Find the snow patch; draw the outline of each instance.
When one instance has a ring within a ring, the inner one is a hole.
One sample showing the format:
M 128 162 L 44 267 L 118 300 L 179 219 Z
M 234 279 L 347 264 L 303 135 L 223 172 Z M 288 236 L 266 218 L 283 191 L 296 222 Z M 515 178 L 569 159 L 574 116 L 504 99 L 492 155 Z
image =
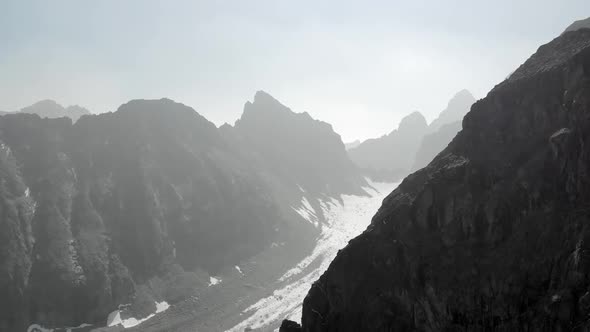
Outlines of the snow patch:
M 302 217 L 317 227 L 319 223 L 318 220 L 315 210 L 311 205 L 305 196 L 302 199 L 298 208 L 294 207 L 290 207 Z
M 141 319 L 137 319 L 133 317 L 131 317 L 124 319 L 121 318 L 121 311 L 117 310 L 109 314 L 107 321 L 107 326 L 110 327 L 121 325 L 125 328 L 128 328 L 136 326 L 150 319 L 159 313 L 166 311 L 170 307 L 168 303 L 164 301 L 160 302 L 155 302 L 156 307 L 156 311 L 146 317 Z
M 216 285 L 222 282 L 222 279 L 221 278 L 217 278 L 212 276 L 210 276 L 210 280 L 208 285 L 209 287 L 212 286 Z

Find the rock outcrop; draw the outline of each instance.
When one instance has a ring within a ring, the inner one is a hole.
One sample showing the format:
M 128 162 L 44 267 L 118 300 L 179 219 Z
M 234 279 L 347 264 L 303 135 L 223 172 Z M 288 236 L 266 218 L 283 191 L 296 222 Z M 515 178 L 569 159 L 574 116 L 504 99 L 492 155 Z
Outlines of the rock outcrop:
M 421 139 L 427 131 L 428 127 L 425 118 L 418 112 L 414 112 L 403 118 L 397 129 L 388 134 L 378 138 L 366 140 L 356 147 L 348 150 L 348 154 L 355 164 L 359 166 L 365 173 L 374 179 L 394 181 L 399 179 L 407 173 L 412 165 L 414 157 L 420 143 Z
M 384 201 L 367 230 L 339 253 L 328 269 L 312 287 L 303 304 L 302 331 L 588 331 L 590 310 L 590 91 L 590 29 L 578 29 L 564 34 L 542 47 L 508 78 L 475 104 L 463 120 L 463 129 L 443 151 L 425 168 L 409 176 Z

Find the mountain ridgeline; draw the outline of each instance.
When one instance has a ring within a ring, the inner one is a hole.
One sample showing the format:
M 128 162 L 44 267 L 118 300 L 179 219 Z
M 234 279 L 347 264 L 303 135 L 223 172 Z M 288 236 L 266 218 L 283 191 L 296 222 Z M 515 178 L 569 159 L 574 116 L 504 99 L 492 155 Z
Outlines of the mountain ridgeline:
M 285 321 L 282 331 L 581 331 L 589 330 L 590 300 L 590 232 L 589 223 L 590 189 L 590 28 L 571 29 L 539 49 L 506 80 L 498 85 L 483 99 L 475 103 L 463 120 L 463 130 L 424 168 L 407 177 L 385 200 L 366 231 L 341 250 L 328 269 L 312 287 L 303 304 L 302 327 Z
M 52 100 L 42 100 L 32 105 L 25 107 L 20 110 L 16 112 L 0 112 L 0 115 L 20 113 L 36 114 L 43 118 L 58 118 L 67 117 L 71 119 L 75 123 L 82 115 L 92 114 L 88 110 L 80 106 L 76 105 L 65 107 Z
M 370 139 L 348 149 L 349 156 L 363 171 L 367 175 L 374 179 L 379 180 L 397 181 L 412 171 L 419 169 L 425 166 L 442 150 L 448 145 L 452 139 L 461 129 L 461 121 L 475 100 L 469 91 L 461 90 L 449 102 L 447 107 L 429 126 L 420 112 L 414 112 L 403 118 L 397 129 L 388 134 L 376 139 Z
M 318 195 L 336 195 L 340 193 L 361 193 L 364 182 L 347 156 L 342 142 L 329 125 L 312 119 L 308 114 L 295 114 L 265 93 L 258 92 L 253 103 L 247 104 L 242 118 L 235 127 L 225 126 L 219 129 L 191 108 L 169 100 L 135 100 L 121 106 L 116 112 L 84 116 L 74 123 L 68 118 L 42 118 L 36 114 L 56 114 L 55 104 L 43 102 L 26 111 L 0 117 L 0 269 L 0 331 L 24 331 L 32 322 L 48 326 L 76 326 L 83 323 L 104 324 L 108 313 L 135 299 L 137 289 L 154 277 L 173 272 L 180 278 L 197 278 L 190 271 L 206 271 L 210 275 L 227 266 L 231 266 L 268 248 L 272 242 L 287 242 L 293 239 L 314 237 L 318 230 L 288 207 L 301 200 L 301 190 Z M 204 280 L 196 280 L 190 287 L 173 295 L 165 290 L 153 296 L 172 302 L 191 295 L 191 289 Z M 172 279 L 173 286 L 178 286 L 178 279 Z

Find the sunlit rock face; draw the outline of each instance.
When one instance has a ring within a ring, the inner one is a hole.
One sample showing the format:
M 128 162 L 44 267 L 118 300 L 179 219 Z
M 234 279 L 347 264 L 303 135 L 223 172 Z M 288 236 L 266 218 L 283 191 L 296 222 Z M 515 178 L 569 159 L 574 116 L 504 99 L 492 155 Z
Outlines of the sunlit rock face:
M 378 138 L 366 140 L 356 147 L 348 150 L 349 157 L 368 175 L 377 180 L 388 180 L 393 181 L 398 179 L 408 172 L 412 164 L 414 156 L 419 146 L 421 139 L 428 130 L 428 126 L 425 119 L 420 112 L 414 112 L 403 118 L 397 129 L 388 134 Z
M 463 129 L 446 148 L 425 168 L 409 176 L 385 200 L 366 231 L 338 254 L 327 271 L 312 287 L 303 303 L 302 331 L 470 331 L 485 330 L 510 331 L 525 330 L 560 331 L 590 328 L 587 318 L 590 313 L 590 262 L 587 254 L 590 241 L 589 217 L 590 183 L 590 29 L 580 29 L 564 34 L 542 47 L 505 81 L 496 86 L 485 98 L 477 102 L 463 120 Z

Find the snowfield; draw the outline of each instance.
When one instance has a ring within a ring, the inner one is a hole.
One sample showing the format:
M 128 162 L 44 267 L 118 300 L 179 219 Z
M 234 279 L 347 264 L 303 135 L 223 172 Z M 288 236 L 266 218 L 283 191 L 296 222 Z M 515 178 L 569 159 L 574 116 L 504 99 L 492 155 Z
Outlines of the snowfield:
M 364 188 L 372 197 L 342 195 L 342 204 L 336 199 L 320 202 L 327 224 L 322 226 L 321 234 L 316 245 L 311 254 L 301 261 L 276 281 L 280 285 L 271 296 L 262 299 L 247 308 L 243 313 L 248 318 L 226 332 L 241 332 L 247 328 L 258 329 L 279 323 L 284 319 L 288 319 L 299 322 L 301 318 L 302 303 L 313 282 L 323 274 L 340 249 L 346 246 L 348 241 L 362 233 L 370 223 L 371 219 L 381 205 L 384 198 L 397 187 L 398 183 L 377 183 L 369 181 L 372 188 Z M 314 219 L 309 220 L 312 224 L 317 220 L 312 213 L 300 213 Z M 305 207 L 300 210 L 307 210 L 309 203 L 306 199 L 301 205 Z

